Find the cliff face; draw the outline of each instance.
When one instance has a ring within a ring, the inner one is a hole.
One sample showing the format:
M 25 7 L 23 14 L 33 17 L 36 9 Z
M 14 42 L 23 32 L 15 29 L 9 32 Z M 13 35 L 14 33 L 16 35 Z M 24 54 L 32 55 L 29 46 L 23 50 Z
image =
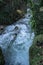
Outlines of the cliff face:
M 26 1 L 23 0 L 0 0 L 0 24 L 10 24 L 22 17 L 24 14 L 26 10 Z M 18 9 L 20 12 L 17 12 Z M 21 13 L 20 13 L 21 12 Z

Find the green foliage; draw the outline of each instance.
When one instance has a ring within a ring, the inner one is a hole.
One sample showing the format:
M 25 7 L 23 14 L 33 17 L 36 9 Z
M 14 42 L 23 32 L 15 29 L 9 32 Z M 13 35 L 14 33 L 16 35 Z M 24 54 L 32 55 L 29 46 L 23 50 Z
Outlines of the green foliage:
M 34 39 L 32 46 L 30 48 L 30 65 L 42 65 L 42 62 L 39 62 L 43 60 L 43 47 L 39 46 L 37 46 L 37 41 L 38 41 L 43 43 L 43 35 L 39 34 L 41 35 L 36 36 Z
M 33 14 L 33 19 L 31 21 L 31 25 L 34 30 L 36 35 L 37 35 L 39 36 L 36 36 L 31 47 L 30 48 L 30 65 L 43 65 L 43 45 L 42 46 L 38 46 L 36 45 L 39 44 L 41 45 L 40 42 L 43 44 L 43 4 L 43 0 L 29 0 L 31 1 L 30 4 L 31 9 Z M 36 42 L 39 41 L 39 43 Z M 39 35 L 39 34 L 40 34 L 41 35 Z
M 34 30 L 36 26 L 35 21 L 32 17 L 32 19 L 30 23 L 33 30 Z
M 37 0 L 39 1 L 35 0 L 37 1 L 33 0 L 30 0 L 30 5 L 33 15 L 32 23 L 32 27 L 35 31 L 35 34 L 43 34 L 43 2 L 42 4 L 43 0 Z M 34 21 L 35 19 L 35 23 Z

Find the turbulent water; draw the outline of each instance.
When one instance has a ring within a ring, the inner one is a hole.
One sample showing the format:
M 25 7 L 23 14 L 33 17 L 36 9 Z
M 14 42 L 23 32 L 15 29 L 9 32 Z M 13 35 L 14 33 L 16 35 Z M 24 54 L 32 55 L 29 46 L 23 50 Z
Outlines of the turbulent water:
M 30 13 L 30 8 L 29 10 L 28 8 L 27 13 L 24 18 L 21 19 L 14 24 L 10 25 L 6 27 L 5 28 L 2 35 L 0 35 L 0 46 L 2 49 L 4 55 L 5 61 L 5 65 L 29 65 L 29 49 L 32 44 L 33 39 L 34 37 L 34 33 L 30 31 L 32 31 L 31 28 L 30 24 L 30 20 L 32 16 Z

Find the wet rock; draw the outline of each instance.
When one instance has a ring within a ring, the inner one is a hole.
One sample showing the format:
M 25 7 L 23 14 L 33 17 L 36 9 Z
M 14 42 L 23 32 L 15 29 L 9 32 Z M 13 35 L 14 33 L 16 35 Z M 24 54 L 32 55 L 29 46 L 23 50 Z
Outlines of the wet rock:
M 0 25 L 0 36 L 2 34 L 4 30 L 4 26 L 2 25 Z
M 15 26 L 15 30 L 18 30 L 20 28 L 17 26 Z
M 0 47 L 0 65 L 4 65 L 5 63 L 4 57 L 2 51 Z
M 3 30 L 4 26 L 1 25 L 0 28 L 0 30 Z
M 20 29 L 18 25 L 16 25 L 14 29 L 15 33 L 16 36 L 19 32 L 20 30 Z

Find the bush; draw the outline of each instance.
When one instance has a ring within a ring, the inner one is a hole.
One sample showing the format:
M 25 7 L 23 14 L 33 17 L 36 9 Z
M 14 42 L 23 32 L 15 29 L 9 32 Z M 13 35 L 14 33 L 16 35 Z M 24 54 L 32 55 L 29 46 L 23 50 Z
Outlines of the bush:
M 34 40 L 32 46 L 30 48 L 30 65 L 43 65 L 43 33 L 41 36 L 41 34 L 37 36 L 34 38 Z
M 32 28 L 35 30 L 35 34 L 43 34 L 43 2 L 42 4 L 43 0 L 30 0 L 30 6 L 33 14 L 32 23 Z M 35 19 L 35 23 L 34 21 Z M 34 24 L 34 25 L 33 26 L 33 24 Z

